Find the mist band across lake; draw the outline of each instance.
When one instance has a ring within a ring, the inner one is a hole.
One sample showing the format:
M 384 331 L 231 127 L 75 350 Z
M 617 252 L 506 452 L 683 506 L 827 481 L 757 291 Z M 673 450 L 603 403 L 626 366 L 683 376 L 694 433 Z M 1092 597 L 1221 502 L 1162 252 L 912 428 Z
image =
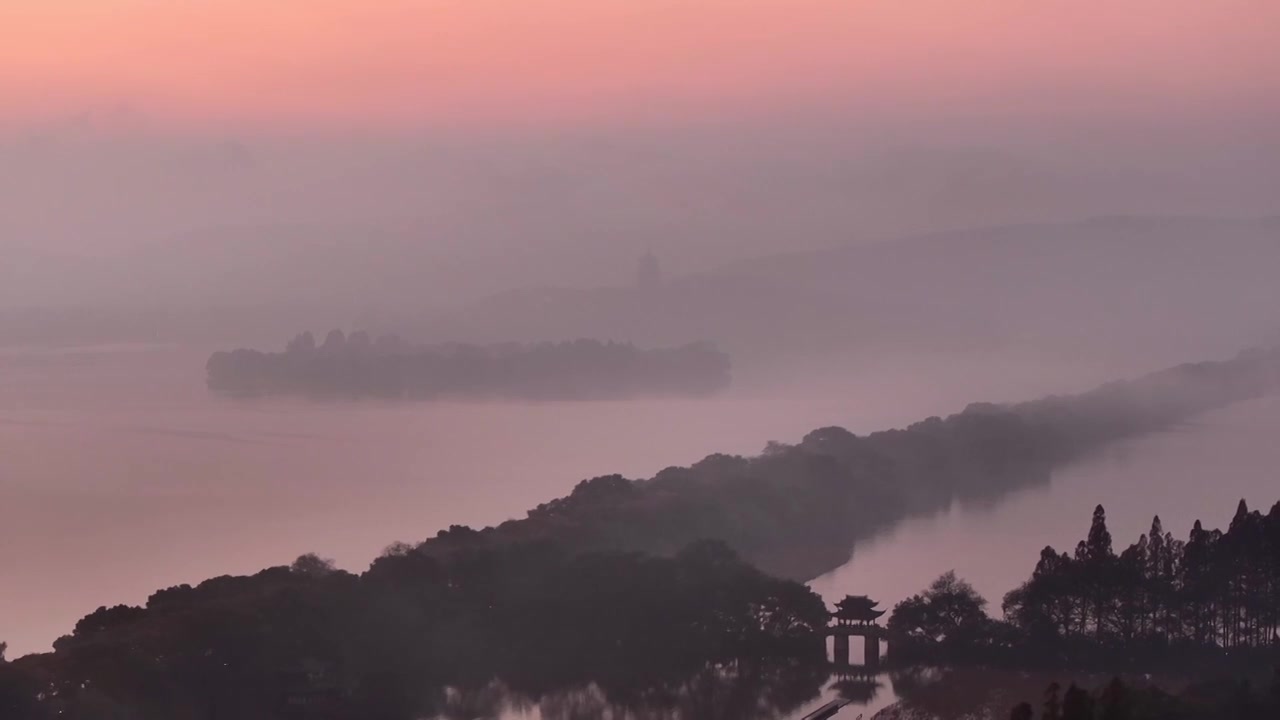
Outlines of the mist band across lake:
M 202 353 L 137 347 L 5 354 L 0 419 L 0 460 L 11 534 L 28 542 L 0 544 L 10 581 L 0 591 L 4 616 L 23 619 L 3 633 L 12 653 L 40 650 L 98 604 L 139 603 L 156 588 L 229 573 L 248 573 L 312 549 L 349 567 L 361 567 L 391 540 L 421 537 L 456 523 L 478 526 L 502 521 L 570 490 L 577 479 L 619 471 L 631 477 L 652 477 L 665 461 L 692 463 L 711 447 L 746 456 L 773 439 L 799 436 L 806 428 L 840 425 L 860 430 L 896 425 L 961 406 L 975 397 L 1016 398 L 1083 387 L 1140 367 L 1150 360 L 1119 366 L 1070 366 L 1051 356 L 979 353 L 844 363 L 838 378 L 816 367 L 785 387 L 748 381 L 718 399 L 585 404 L 321 404 L 279 400 L 250 404 L 216 401 L 203 389 Z M 1177 507 L 1215 507 L 1208 489 L 1189 468 L 1226 467 L 1241 495 L 1264 474 L 1270 445 L 1259 433 L 1273 422 L 1263 404 L 1259 419 L 1234 423 L 1221 435 L 1178 434 L 1203 453 L 1180 453 L 1173 468 L 1130 473 L 1094 460 L 1065 470 L 1071 484 L 1093 487 L 1073 514 L 1055 510 L 1067 498 L 1022 492 L 1012 496 L 1015 512 L 994 525 L 982 508 L 993 499 L 975 498 L 935 520 L 925 516 L 893 530 L 891 546 L 876 536 L 861 544 L 848 568 L 817 583 L 834 593 L 874 585 L 885 600 L 913 593 L 941 571 L 957 566 L 994 597 L 1019 578 L 1006 574 L 1012 549 L 1000 541 L 1003 532 L 1066 542 L 1094 501 L 1130 484 L 1152 488 L 1168 475 L 1179 479 L 1164 516 L 1177 519 Z M 808 573 L 840 563 L 849 550 L 840 546 Z M 950 556 L 929 549 L 931 544 L 970 549 Z M 1157 459 L 1176 452 L 1176 442 L 1152 449 Z M 88 584 L 102 589 L 99 597 L 86 597 L 76 589 Z
M 1251 350 L 1227 361 L 1183 365 L 1128 381 L 1110 383 L 1078 396 L 1054 397 L 1007 406 L 979 402 L 945 419 L 933 417 L 899 430 L 881 431 L 861 438 L 838 426 L 814 430 L 795 446 L 774 444 L 758 457 L 712 455 L 687 468 L 668 468 L 649 480 L 631 481 L 615 474 L 581 482 L 569 496 L 538 505 L 524 518 L 480 531 L 456 527 L 420 545 L 421 552 L 440 557 L 481 547 L 501 547 L 541 541 L 575 551 L 603 549 L 669 554 L 703 537 L 723 541 L 758 567 L 778 576 L 809 580 L 846 562 L 850 546 L 912 513 L 943 509 L 959 499 L 996 498 L 1020 487 L 1046 482 L 1053 468 L 1108 443 L 1170 427 L 1209 410 L 1271 393 L 1280 378 L 1280 350 Z
M 389 421 L 402 423 L 422 414 L 407 408 L 397 409 L 388 407 L 354 406 L 281 405 L 277 403 L 248 411 L 238 404 L 214 404 L 194 415 L 171 415 L 172 420 L 190 427 L 196 417 L 210 417 L 210 411 L 220 414 L 229 412 L 228 418 L 237 417 L 238 429 L 228 426 L 227 431 L 219 433 L 202 430 L 176 428 L 173 432 L 161 433 L 158 426 L 135 422 L 132 427 L 116 425 L 115 432 L 102 433 L 111 429 L 104 425 L 92 434 L 83 435 L 83 429 L 56 419 L 60 408 L 78 407 L 83 409 L 89 396 L 83 394 L 83 382 L 99 382 L 104 378 L 111 378 L 117 383 L 134 377 L 134 383 L 144 381 L 135 374 L 139 366 L 135 357 L 127 356 L 118 364 L 110 361 L 122 359 L 96 352 L 86 355 L 71 355 L 53 366 L 61 368 L 57 385 L 59 392 L 53 395 L 48 388 L 39 390 L 29 383 L 9 387 L 6 391 L 11 402 L 8 407 L 26 408 L 27 422 L 22 425 L 8 425 L 9 430 L 26 430 L 18 435 L 9 435 L 14 439 L 21 437 L 37 439 L 44 434 L 48 437 L 66 437 L 68 433 L 78 433 L 92 444 L 95 437 L 118 443 L 132 436 L 137 437 L 151 453 L 162 449 L 166 443 L 189 452 L 203 448 L 207 450 L 223 449 L 240 454 L 248 452 L 258 455 L 264 452 L 270 454 L 272 442 L 267 441 L 273 437 L 279 442 L 285 442 L 295 449 L 300 445 L 316 448 L 332 445 L 332 438 L 317 445 L 307 441 L 306 436 L 319 428 L 315 422 L 319 417 L 345 418 L 355 424 L 352 428 L 361 426 L 381 416 Z M 744 428 L 754 427 L 758 437 L 784 437 L 790 432 L 785 428 L 796 422 L 794 412 L 781 397 L 758 401 L 748 398 L 738 397 L 713 401 L 701 401 L 674 406 L 669 403 L 632 405 L 624 413 L 634 421 L 638 412 L 645 413 L 647 406 L 654 411 L 653 423 L 643 435 L 647 442 L 662 438 L 662 428 L 679 431 L 670 436 L 672 441 L 678 439 L 684 442 L 685 452 L 691 453 L 708 446 L 732 447 L 743 442 L 741 435 Z M 383 504 L 378 513 L 378 521 L 371 527 L 362 529 L 351 525 L 348 519 L 359 516 L 360 500 L 343 508 L 346 520 L 336 516 L 313 525 L 297 525 L 296 518 L 289 527 L 280 524 L 286 515 L 276 514 L 274 520 L 268 515 L 263 516 L 262 527 L 295 532 L 294 550 L 285 547 L 265 561 L 252 559 L 251 546 L 245 546 L 246 552 L 239 553 L 245 570 L 251 570 L 269 563 L 271 557 L 289 557 L 288 553 L 304 549 L 335 547 L 334 542 L 346 538 L 354 538 L 352 530 L 359 530 L 367 539 L 367 547 L 397 537 L 412 537 L 409 533 L 423 526 L 419 508 L 404 506 L 402 494 L 398 501 L 394 495 L 382 498 Z M 194 364 L 183 369 L 183 365 L 169 365 L 169 371 L 148 373 L 145 377 L 145 384 L 168 383 L 167 378 L 182 379 L 182 383 L 174 388 L 177 392 L 163 398 L 155 398 L 139 406 L 137 395 L 130 401 L 128 391 L 120 397 L 96 405 L 116 412 L 115 416 L 105 415 L 99 418 L 103 423 L 118 422 L 138 414 L 145 415 L 149 413 L 158 420 L 157 412 L 164 408 L 176 408 L 179 401 L 183 402 L 181 386 L 197 387 L 198 375 L 192 371 L 198 365 Z M 843 580 L 847 584 L 832 591 L 859 590 L 865 591 L 871 587 L 903 587 L 904 593 L 917 591 L 933 572 L 931 566 L 913 570 L 918 577 L 901 572 L 917 560 L 926 558 L 931 562 L 946 562 L 946 557 L 939 554 L 936 549 L 930 550 L 921 549 L 921 554 L 913 560 L 899 559 L 894 564 L 894 572 L 878 575 L 868 575 L 865 570 L 859 571 L 859 556 L 855 555 L 851 576 Z M 182 574 L 173 576 L 179 580 L 191 581 L 223 572 L 230 567 L 225 559 L 202 557 L 198 551 L 183 553 L 185 536 L 197 540 L 198 532 L 176 533 L 169 549 L 175 551 L 174 557 L 180 564 L 175 568 Z M 331 493 L 332 489 L 318 486 L 308 490 L 308 482 L 292 484 L 286 497 L 281 495 L 278 507 L 283 511 L 286 506 L 293 512 L 301 511 L 305 514 L 310 504 L 308 493 Z M 915 369 L 897 368 L 904 371 L 901 383 L 896 386 L 897 391 L 885 397 L 886 402 L 891 398 L 898 401 L 897 410 L 922 416 L 918 405 L 913 410 L 910 378 L 916 375 Z M 1035 389 L 1011 390 L 1009 383 L 1017 380 L 1017 373 L 1010 373 L 1005 366 L 998 375 L 979 382 L 989 383 L 991 390 L 983 394 L 997 396 L 1014 392 L 1027 395 Z M 1056 491 L 1053 495 L 1043 496 L 1038 493 L 1015 495 L 1015 504 L 1040 497 L 1050 500 L 1049 518 L 1061 518 L 1070 525 L 1080 525 L 1081 519 L 1057 511 L 1055 507 L 1062 498 Z M 966 376 L 968 385 L 955 385 L 964 394 L 971 392 L 974 385 L 972 371 L 988 364 L 976 358 L 970 363 L 952 358 L 948 364 L 950 369 Z M 978 522 L 970 527 L 965 537 L 952 537 L 943 547 L 973 547 L 962 543 L 984 537 L 982 529 L 988 522 L 980 512 L 974 519 Z M 850 417 L 851 405 L 842 398 L 829 398 L 829 404 L 815 406 L 818 411 L 831 413 L 831 418 Z M 736 441 L 727 436 L 723 439 L 687 437 L 695 426 L 705 432 L 707 428 L 732 429 L 739 436 Z M 599 426 L 599 420 L 607 416 L 610 405 L 598 406 L 584 406 L 592 419 L 581 426 L 577 439 L 581 440 L 581 431 L 593 426 Z M 505 504 L 510 510 L 497 512 L 513 512 L 521 501 L 516 494 L 509 497 L 488 493 L 485 500 L 496 508 Z M 155 588 L 176 582 L 143 578 L 134 586 L 143 597 Z M 514 408 L 492 405 L 474 406 L 476 417 L 496 418 L 495 411 L 506 413 Z M 543 489 L 508 485 L 508 489 L 536 500 L 552 494 Z M 984 591 L 995 595 L 1009 588 L 1008 582 L 993 585 L 989 573 Z M 1233 476 L 1241 481 L 1258 480 L 1256 469 L 1243 468 Z M 958 564 L 967 563 L 971 566 L 981 556 L 963 552 L 951 558 Z M 451 510 L 440 515 L 440 520 L 447 522 L 453 518 L 465 519 L 468 513 L 465 509 L 461 512 Z M 844 397 L 874 397 L 870 385 L 860 391 L 850 389 Z M 466 416 L 460 412 L 467 406 L 448 406 L 447 408 L 455 423 Z M 157 483 L 165 478 L 169 483 L 180 482 L 184 479 L 181 475 L 164 474 L 162 468 L 155 468 L 162 471 L 162 476 L 156 477 Z M 882 415 L 879 420 L 870 417 L 858 424 L 887 424 L 895 421 Z M 693 424 L 675 428 L 670 427 L 673 418 L 697 421 Z M 559 417 L 572 419 L 573 415 L 564 407 L 558 407 L 553 414 Z M 354 447 L 349 439 L 335 449 L 345 451 L 331 457 L 337 458 Z M 262 538 L 262 532 L 251 525 L 245 525 L 253 534 L 244 538 L 252 542 L 255 537 Z M 637 461 L 649 454 L 648 446 L 634 448 Z M 386 460 L 385 450 L 391 447 L 384 444 L 377 453 L 359 456 L 370 459 L 380 455 Z M 572 470 L 566 473 L 555 473 L 562 480 L 587 473 Z M 437 433 L 429 432 L 425 435 L 416 432 L 403 434 L 404 439 L 429 437 Z M 770 420 L 779 424 L 770 428 L 748 424 L 763 420 Z M 324 477 L 320 465 L 307 475 L 316 480 Z M 1043 382 L 1042 367 L 1038 367 L 1027 377 L 1036 376 L 1038 382 Z M 70 623 L 64 621 L 50 628 L 64 633 Z M 874 558 L 880 555 L 874 543 L 870 547 L 871 555 L 865 559 L 875 562 Z M 955 399 L 948 401 L 935 394 L 928 402 L 957 403 Z M 723 419 L 732 416 L 737 425 L 712 421 L 713 417 Z M 875 376 L 878 385 L 883 385 L 889 376 L 882 372 Z M 171 518 L 179 522 L 184 516 L 177 505 L 169 505 L 178 512 Z M 118 575 L 113 578 L 103 576 L 104 583 L 117 582 L 128 575 Z M 801 420 L 802 425 L 823 425 L 822 419 L 811 420 Z M 28 366 L 31 372 L 44 373 L 46 362 L 39 366 Z M 1197 497 L 1195 501 L 1200 508 L 1216 506 Z M 1034 558 L 1014 568 L 1020 575 Z M 389 524 L 398 524 L 408 529 L 397 532 L 389 528 Z M 108 598 L 85 598 L 84 603 L 97 603 Z M 140 546 L 132 557 L 142 557 L 147 550 Z M 361 473 L 357 468 L 350 466 L 346 477 Z M 181 489 L 186 493 L 197 487 L 188 482 Z M 891 592 L 877 592 L 881 597 L 891 599 L 895 597 Z M 191 569 L 203 561 L 210 570 Z M 1074 526 L 1066 538 L 1076 537 L 1079 528 Z M 1226 434 L 1227 438 L 1245 437 L 1233 431 Z M 383 436 L 390 426 L 383 424 L 378 434 Z M 151 544 L 150 551 L 154 553 L 165 548 Z M 82 609 L 75 618 L 92 608 L 81 604 Z M 208 527 L 227 527 L 224 520 Z M 190 532 L 198 529 L 189 522 L 184 522 Z M 607 461 L 612 467 L 620 467 L 616 459 Z M 145 465 L 133 465 L 144 470 L 140 479 L 146 478 Z M 74 600 L 74 596 L 53 594 L 52 598 L 64 597 Z M 421 511 L 432 512 L 433 506 L 421 506 Z M 1150 473 L 1138 472 L 1145 479 L 1151 481 Z M 210 506 L 205 508 L 217 515 L 217 506 Z M 7 456 L 11 459 L 22 459 L 10 451 Z M 525 410 L 539 412 L 537 406 L 529 406 Z M 747 440 L 749 446 L 759 446 L 757 441 Z M 1185 490 L 1195 485 L 1189 482 L 1181 487 Z M 1242 458 L 1244 453 L 1232 453 L 1232 457 Z M 996 565 L 1011 565 L 1006 561 L 996 561 Z M 1220 457 L 1209 451 L 1204 457 Z M 111 509 L 100 505 L 95 511 Z M 353 562 L 364 564 L 357 555 Z M 329 468 L 343 475 L 339 467 Z M 942 527 L 946 527 L 951 521 L 944 519 Z M 329 432 L 337 430 L 339 426 L 330 426 Z M 547 435 L 544 440 L 550 440 L 557 435 Z M 153 558 L 158 558 L 163 566 L 163 558 L 153 554 Z M 238 512 L 243 518 L 245 508 L 241 508 Z M 256 431 L 273 428 L 264 434 Z M 1263 442 L 1260 447 L 1269 447 L 1269 443 Z M 75 504 L 65 505 L 74 511 Z M 145 531 L 149 528 L 144 525 L 138 530 Z M 1249 403 L 1251 407 L 1258 408 L 1257 403 Z M 886 404 L 879 412 L 890 408 Z M 371 441 L 376 435 L 371 435 L 366 439 Z M 120 598 L 128 602 L 128 595 Z M 258 509 L 269 511 L 269 506 Z M 1048 527 L 1059 527 L 1052 522 Z M 121 413 L 126 408 L 130 414 Z M 675 456 L 681 452 L 676 447 Z M 50 422 L 38 422 L 42 418 Z M 208 565 L 211 558 L 215 564 Z M 225 454 L 220 451 L 214 456 Z M 528 424 L 521 422 L 521 428 Z M 206 451 L 202 456 L 210 456 Z M 524 506 L 532 506 L 532 501 Z M 1145 502 L 1141 509 L 1145 512 Z M 954 518 L 954 513 L 946 517 Z M 525 420 L 533 419 L 526 415 Z
M 1142 4 L 881 2 L 779 0 L 303 3 L 0 0 L 0 562 L 0 720 L 833 720 L 1273 720 L 1280 717 L 1280 325 L 1280 206 L 1280 54 L 1273 52 L 1280 4 L 1167 0 Z

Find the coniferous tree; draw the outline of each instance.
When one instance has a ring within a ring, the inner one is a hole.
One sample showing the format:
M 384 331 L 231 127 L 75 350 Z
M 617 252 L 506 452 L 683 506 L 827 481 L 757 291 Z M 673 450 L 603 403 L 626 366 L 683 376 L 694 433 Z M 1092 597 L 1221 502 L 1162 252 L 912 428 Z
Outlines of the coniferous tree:
M 1147 594 L 1151 602 L 1151 630 L 1153 634 L 1167 640 L 1168 618 L 1164 611 L 1172 595 L 1171 581 L 1166 571 L 1168 558 L 1166 540 L 1160 517 L 1156 515 L 1153 519 L 1151 527 L 1147 535 L 1148 543 L 1146 576 Z
M 1186 541 L 1176 540 L 1155 517 L 1150 531 L 1116 556 L 1102 506 L 1095 510 L 1089 533 L 1070 556 L 1045 547 L 1029 581 L 1004 596 L 1005 617 L 1027 643 L 1045 650 L 1066 641 L 1099 647 L 1144 647 L 1153 651 L 1170 646 L 1228 649 L 1273 647 L 1280 643 L 1280 502 L 1265 516 L 1241 503 L 1227 532 L 1206 530 L 1197 520 Z
M 1087 594 L 1087 605 L 1081 608 L 1092 623 L 1095 640 L 1101 640 L 1109 622 L 1109 607 L 1114 595 L 1115 561 L 1111 535 L 1107 527 L 1105 511 L 1102 505 L 1098 505 L 1094 511 L 1088 537 L 1077 546 L 1076 557 Z

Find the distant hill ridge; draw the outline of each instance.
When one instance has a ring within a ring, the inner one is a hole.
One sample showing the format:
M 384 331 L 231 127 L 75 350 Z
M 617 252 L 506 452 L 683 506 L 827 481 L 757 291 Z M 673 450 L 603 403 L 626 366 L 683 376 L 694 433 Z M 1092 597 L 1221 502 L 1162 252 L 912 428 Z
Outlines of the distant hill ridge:
M 1280 302 L 1280 221 L 1273 217 L 1253 220 L 1112 216 L 1071 223 L 1001 226 L 922 235 L 895 241 L 770 256 L 735 262 L 711 271 L 675 277 L 659 288 L 529 289 L 504 293 L 438 315 L 425 324 L 432 334 L 476 340 L 608 334 L 645 344 L 673 344 L 701 338 L 712 339 L 737 356 L 794 351 L 846 350 L 928 340 L 961 343 L 1019 341 L 1075 344 L 1082 335 L 1099 340 L 1172 344 L 1177 355 L 1219 351 L 1252 344 L 1277 329 L 1270 309 Z

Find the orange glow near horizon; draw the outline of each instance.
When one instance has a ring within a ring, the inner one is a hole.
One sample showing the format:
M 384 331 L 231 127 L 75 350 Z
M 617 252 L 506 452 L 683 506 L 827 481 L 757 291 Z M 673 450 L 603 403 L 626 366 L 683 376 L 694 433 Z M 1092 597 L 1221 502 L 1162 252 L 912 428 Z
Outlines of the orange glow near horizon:
M 9 118 L 35 118 L 124 103 L 149 116 L 185 123 L 232 121 L 300 127 L 330 123 L 378 126 L 425 122 L 579 122 L 602 118 L 646 118 L 789 108 L 868 108 L 1039 105 L 1046 101 L 1113 107 L 1131 103 L 1170 107 L 1271 102 L 1269 88 L 1280 65 L 1271 46 L 1280 20 L 1280 4 L 1245 0 L 1132 0 L 1112 2 L 989 0 L 592 0 L 5 0 L 0 5 L 0 111 Z

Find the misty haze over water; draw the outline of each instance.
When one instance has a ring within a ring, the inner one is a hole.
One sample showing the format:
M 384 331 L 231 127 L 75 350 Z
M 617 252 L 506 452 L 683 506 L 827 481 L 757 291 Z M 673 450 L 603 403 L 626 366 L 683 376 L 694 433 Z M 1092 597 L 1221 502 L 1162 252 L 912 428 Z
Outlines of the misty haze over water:
M 403 275 L 405 295 L 376 310 L 339 298 L 335 314 L 304 285 L 293 304 L 272 298 L 273 288 L 296 285 L 290 271 L 323 284 L 333 266 L 352 270 L 350 297 L 364 297 L 361 283 L 409 257 L 391 246 L 351 244 L 277 275 L 271 263 L 224 253 L 203 283 L 233 277 L 267 293 L 250 302 L 195 307 L 187 301 L 140 310 L 119 305 L 10 307 L 0 312 L 0 484 L 11 541 L 0 546 L 0 616 L 22 619 L 3 630 L 11 654 L 41 652 L 96 607 L 143 603 L 158 588 L 257 571 L 311 551 L 359 573 L 393 541 L 418 542 L 454 525 L 494 526 L 573 490 L 583 479 L 615 473 L 642 479 L 715 453 L 756 455 L 772 441 L 795 442 L 814 429 L 837 425 L 861 435 L 959 411 L 972 401 L 1010 402 L 1082 390 L 1187 360 L 1222 358 L 1277 338 L 1272 308 L 1280 304 L 1280 226 L 1274 218 L 1121 217 L 956 230 L 871 244 L 847 243 L 812 250 L 728 259 L 695 274 L 670 271 L 552 288 L 517 283 L 503 292 L 437 305 L 415 295 L 419 278 Z M 1072 547 L 1096 503 L 1107 506 L 1118 542 L 1131 542 L 1157 511 L 1178 537 L 1198 518 L 1216 527 L 1239 497 L 1261 508 L 1273 503 L 1277 404 L 1267 397 L 1204 415 L 1183 426 L 1121 443 L 1054 471 L 1051 482 L 891 524 L 853 546 L 850 562 L 809 582 L 830 603 L 848 594 L 871 594 L 890 607 L 953 568 L 997 606 L 1035 564 L 1040 546 Z M 246 345 L 275 353 L 298 330 L 335 328 L 404 333 L 411 343 L 534 343 L 588 338 L 632 342 L 644 349 L 711 340 L 732 358 L 732 385 L 718 396 L 573 402 L 320 400 L 222 397 L 205 388 L 210 351 Z M 884 677 L 868 711 L 894 703 L 893 678 Z M 1011 679 L 995 675 L 982 681 L 1005 687 Z M 565 690 L 589 704 L 590 690 Z
M 668 465 L 687 465 L 714 451 L 755 455 L 770 440 L 794 441 L 817 426 L 842 425 L 860 434 L 956 411 L 973 399 L 1012 400 L 1087 388 L 1126 372 L 1113 365 L 1078 363 L 1043 354 L 1010 351 L 867 359 L 843 376 L 798 376 L 789 385 L 751 384 L 714 399 L 551 403 L 393 403 L 368 401 L 227 400 L 204 391 L 200 353 L 165 347 L 116 347 L 45 352 L 11 351 L 2 356 L 6 380 L 0 387 L 0 469 L 12 542 L 3 547 L 7 577 L 0 610 L 24 622 L 7 633 L 12 650 L 39 651 L 97 604 L 136 603 L 160 587 L 227 573 L 247 573 L 311 550 L 358 570 L 394 540 L 419 541 L 452 524 L 493 525 L 570 490 L 581 479 L 612 472 L 647 478 Z M 1278 413 L 1275 401 L 1261 400 L 1214 413 L 1187 427 L 1127 443 L 1055 473 L 1051 487 L 1033 487 L 978 507 L 958 507 L 940 516 L 911 519 L 855 549 L 852 563 L 812 583 L 830 599 L 848 592 L 871 592 L 891 603 L 917 590 L 940 572 L 955 568 L 995 601 L 1025 575 L 1043 544 L 1070 545 L 1098 501 L 1112 509 L 1118 539 L 1137 534 L 1154 506 L 1180 534 L 1204 510 L 1227 512 L 1219 493 L 1268 503 L 1276 450 L 1268 438 Z M 88 583 L 98 590 L 88 597 L 77 591 Z
M 276 1 L 0 0 L 0 720 L 418 718 L 697 720 L 799 720 L 818 708 L 880 720 L 940 718 L 990 688 L 983 713 L 1018 720 L 1083 720 L 1093 692 L 1107 719 L 1145 703 L 1226 700 L 1200 709 L 1248 718 L 1280 708 L 1280 225 L 1279 5 L 1238 0 L 1037 1 L 663 0 Z M 1240 675 L 1186 694 L 1187 677 L 1206 670 Z M 1059 718 L 1045 686 L 1065 679 Z M 848 667 L 849 639 L 867 667 Z

